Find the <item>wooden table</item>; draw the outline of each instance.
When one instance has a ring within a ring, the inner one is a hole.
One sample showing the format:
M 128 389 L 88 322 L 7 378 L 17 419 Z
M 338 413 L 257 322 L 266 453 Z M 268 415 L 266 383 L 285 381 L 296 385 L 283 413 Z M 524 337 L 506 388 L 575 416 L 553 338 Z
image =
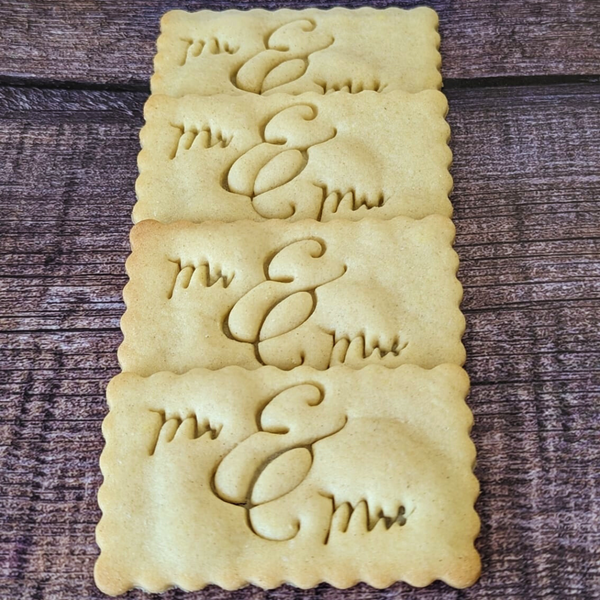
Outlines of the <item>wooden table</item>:
M 476 419 L 473 435 L 479 454 L 481 536 L 477 544 L 484 560 L 481 582 L 466 591 L 454 591 L 439 582 L 419 592 L 401 583 L 381 593 L 363 585 L 342 593 L 324 585 L 300 595 L 308 598 L 529 599 L 600 598 L 600 112 L 600 2 L 596 0 L 481 0 L 431 1 L 440 14 L 445 85 L 452 131 L 455 221 L 468 329 L 464 339 L 473 386 L 469 401 Z M 122 301 L 140 127 L 160 14 L 170 7 L 200 8 L 201 2 L 110 0 L 0 1 L 0 365 L 0 599 L 78 599 L 104 597 L 93 587 L 92 570 L 97 553 L 93 531 L 100 514 L 96 506 L 105 385 L 118 370 L 116 357 Z M 251 587 L 232 595 L 213 587 L 190 597 L 291 598 L 301 594 L 288 586 L 268 593 Z M 202 2 L 206 8 L 280 6 L 280 2 L 223 2 Z M 183 598 L 182 591 L 171 591 L 164 598 Z M 147 597 L 137 590 L 127 598 Z

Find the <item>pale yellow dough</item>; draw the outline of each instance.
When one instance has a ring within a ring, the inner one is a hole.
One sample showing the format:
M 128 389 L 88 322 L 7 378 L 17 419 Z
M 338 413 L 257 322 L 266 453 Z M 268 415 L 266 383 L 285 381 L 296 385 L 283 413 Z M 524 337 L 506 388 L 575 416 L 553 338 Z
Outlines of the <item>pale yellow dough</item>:
M 163 225 L 154 221 L 143 221 L 134 227 L 131 234 L 133 251 L 126 264 L 130 280 L 123 292 L 127 309 L 121 323 L 125 339 L 118 352 L 122 370 L 147 375 L 164 370 L 180 373 L 196 367 L 218 369 L 232 364 L 252 369 L 266 364 L 288 369 L 304 364 L 320 369 L 341 364 L 357 368 L 373 363 L 393 367 L 410 362 L 428 368 L 444 363 L 463 364 L 466 355 L 460 339 L 466 325 L 459 306 L 463 290 L 456 277 L 458 258 L 452 247 L 454 227 L 450 220 L 437 214 L 418 221 L 402 217 L 386 221 L 366 219 L 354 223 L 340 220 L 327 223 L 308 221 L 289 223 L 278 221 Z
M 452 187 L 452 178 L 448 170 L 452 157 L 448 144 L 450 129 L 445 120 L 447 101 L 440 91 L 426 91 L 416 95 L 399 92 L 384 94 L 367 92 L 354 96 L 347 94 L 290 96 L 279 94 L 265 98 L 256 97 L 194 96 L 178 99 L 152 95 L 145 107 L 146 124 L 140 134 L 142 148 L 138 161 L 140 173 L 136 186 L 138 201 L 133 210 L 133 220 L 155 219 L 161 222 L 219 220 L 223 221 L 279 219 L 298 220 L 305 218 L 327 221 L 334 219 L 357 220 L 368 216 L 385 219 L 401 215 L 420 218 L 433 213 L 451 216 L 452 207 L 448 197 Z
M 207 10 L 192 13 L 176 10 L 166 13 L 161 22 L 161 34 L 158 40 L 151 87 L 152 93 L 179 96 L 190 94 L 210 95 L 219 94 L 267 94 L 280 92 L 294 95 L 312 91 L 322 94 L 338 90 L 347 90 L 354 94 L 366 89 L 381 92 L 396 90 L 416 92 L 426 89 L 439 89 L 441 85 L 438 22 L 436 11 L 423 7 L 407 10 L 392 8 L 380 10 L 365 7 L 355 10 L 336 8 L 329 10 L 310 9 L 297 11 L 286 9 L 271 12 L 264 10 L 214 12 Z
M 107 443 L 100 461 L 104 479 L 98 498 L 103 515 L 96 531 L 101 553 L 95 569 L 96 584 L 107 594 L 120 594 L 135 586 L 156 593 L 174 584 L 191 591 L 213 583 L 230 590 L 250 583 L 269 589 L 286 582 L 308 589 L 324 581 L 343 589 L 362 581 L 380 589 L 400 580 L 422 587 L 438 578 L 457 588 L 469 586 L 479 577 L 480 561 L 473 543 L 480 526 L 474 507 L 479 487 L 472 471 L 476 451 L 468 436 L 473 417 L 465 402 L 469 384 L 467 374 L 456 365 L 444 365 L 428 371 L 409 364 L 394 370 L 374 365 L 357 371 L 341 367 L 319 372 L 304 366 L 287 373 L 269 366 L 250 372 L 234 366 L 220 371 L 194 370 L 181 377 L 165 372 L 146 379 L 127 373 L 114 378 L 107 391 L 111 410 L 102 427 Z

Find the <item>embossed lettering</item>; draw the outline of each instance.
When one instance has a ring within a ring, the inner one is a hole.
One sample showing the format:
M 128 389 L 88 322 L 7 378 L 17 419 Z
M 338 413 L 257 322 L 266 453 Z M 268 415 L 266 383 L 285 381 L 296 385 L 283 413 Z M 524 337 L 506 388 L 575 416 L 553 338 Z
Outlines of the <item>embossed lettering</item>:
M 336 136 L 337 132 L 333 126 L 315 122 L 318 116 L 318 107 L 308 103 L 303 103 L 285 108 L 274 115 L 266 124 L 262 133 L 263 141 L 245 152 L 236 159 L 226 171 L 221 183 L 222 187 L 227 191 L 249 197 L 256 212 L 265 218 L 288 218 L 296 211 L 285 194 L 285 186 L 295 181 L 308 164 L 308 152 L 310 148 L 328 142 Z
M 303 76 L 308 66 L 311 54 L 331 46 L 334 42 L 334 38 L 326 34 L 321 34 L 316 30 L 317 26 L 315 21 L 311 19 L 300 19 L 283 25 L 272 32 L 266 41 L 266 48 L 245 62 L 234 75 L 232 79 L 235 86 L 244 91 L 261 94 L 296 80 Z
M 232 137 L 221 131 L 206 125 L 202 127 L 188 126 L 181 124 L 171 124 L 171 126 L 178 130 L 179 134 L 177 140 L 170 157 L 172 159 L 195 146 L 207 149 L 215 147 L 226 148 L 231 142 Z
M 169 262 L 175 264 L 177 268 L 175 272 L 173 282 L 169 289 L 167 298 L 171 299 L 177 290 L 183 290 L 188 289 L 191 285 L 196 284 L 206 288 L 211 287 L 216 285 L 226 289 L 229 286 L 236 273 L 224 273 L 219 266 L 211 265 L 208 261 L 202 262 L 196 265 L 192 264 L 184 263 L 179 259 L 173 260 L 169 259 Z
M 304 351 L 320 351 L 317 341 L 319 336 L 327 348 L 331 345 L 331 336 L 315 325 L 311 325 L 308 321 L 316 308 L 317 300 L 315 292 L 321 286 L 336 280 L 343 276 L 347 268 L 342 262 L 326 257 L 326 246 L 324 240 L 314 239 L 303 239 L 288 245 L 277 252 L 265 267 L 266 280 L 249 291 L 234 305 L 227 318 L 224 333 L 233 340 L 254 344 L 257 359 L 262 365 L 273 362 L 265 359 L 264 353 L 269 351 L 269 341 L 303 327 L 312 340 L 311 348 Z
M 180 63 L 181 66 L 185 65 L 189 59 L 195 58 L 200 56 L 204 57 L 221 54 L 235 54 L 239 49 L 239 47 L 233 46 L 227 41 L 214 37 L 210 37 L 205 39 L 180 38 L 180 41 L 183 42 L 183 57 Z
M 159 443 L 168 443 L 174 440 L 177 436 L 181 436 L 186 439 L 197 439 L 205 435 L 214 440 L 219 436 L 222 428 L 222 424 L 213 424 L 208 417 L 200 418 L 194 413 L 184 414 L 168 414 L 164 411 L 160 410 L 152 410 L 151 412 L 159 416 L 159 427 L 155 438 L 153 442 L 150 454 L 154 454 Z

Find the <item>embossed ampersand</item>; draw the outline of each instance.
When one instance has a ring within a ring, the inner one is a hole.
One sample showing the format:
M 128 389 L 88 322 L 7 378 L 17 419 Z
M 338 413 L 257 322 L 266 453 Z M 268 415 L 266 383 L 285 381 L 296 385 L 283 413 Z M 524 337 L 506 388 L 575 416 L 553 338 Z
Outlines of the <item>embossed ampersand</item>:
M 406 522 L 406 510 L 402 500 L 404 479 L 401 465 L 394 475 L 382 469 L 387 447 L 397 458 L 406 459 L 411 442 L 401 424 L 383 419 L 350 419 L 338 405 L 327 403 L 325 390 L 318 384 L 310 382 L 292 386 L 275 395 L 257 415 L 257 431 L 246 438 L 225 456 L 215 469 L 212 488 L 217 497 L 227 503 L 243 507 L 246 515 L 246 523 L 252 532 L 266 540 L 279 541 L 291 540 L 299 534 L 302 527 L 302 514 L 310 514 L 306 534 L 318 536 L 326 545 L 332 537 L 351 529 L 366 532 L 377 530 L 380 534 Z
M 327 254 L 325 242 L 317 239 L 305 239 L 291 243 L 278 251 L 264 269 L 268 279 L 246 293 L 234 306 L 227 317 L 224 332 L 232 339 L 253 344 L 259 363 L 274 365 L 286 370 L 303 363 L 318 364 L 320 354 L 328 361 L 333 343 L 331 334 L 325 332 L 317 325 L 309 321 L 317 305 L 316 289 L 343 276 L 346 271 L 346 265 Z
M 336 129 L 330 124 L 317 121 L 318 108 L 310 103 L 303 103 L 286 108 L 275 114 L 267 123 L 262 134 L 263 141 L 250 149 L 236 159 L 225 174 L 222 185 L 227 191 L 249 197 L 257 213 L 266 218 L 290 218 L 298 209 L 295 203 L 299 197 L 305 205 L 313 197 L 315 206 L 302 206 L 302 213 L 318 215 L 322 201 L 319 193 L 315 194 L 314 186 L 308 182 L 297 182 L 297 178 L 308 164 L 308 149 L 333 139 L 336 135 Z M 303 186 L 307 189 L 292 189 L 287 185 L 293 182 Z
M 231 75 L 232 84 L 239 89 L 250 93 L 263 94 L 277 89 L 302 77 L 308 68 L 310 57 L 313 53 L 326 49 L 334 43 L 334 37 L 317 29 L 317 23 L 312 19 L 298 19 L 282 25 L 270 33 L 265 42 L 265 48 L 259 51 L 244 62 Z M 182 53 L 178 65 L 183 66 L 196 59 L 220 60 L 229 55 L 234 55 L 240 50 L 239 46 L 226 39 L 214 36 L 202 38 L 179 37 Z
M 299 79 L 307 71 L 310 55 L 333 45 L 334 39 L 331 35 L 320 33 L 314 20 L 310 19 L 300 19 L 283 25 L 276 29 L 268 38 L 265 49 L 254 56 L 242 65 L 232 79 L 235 86 L 244 91 L 260 94 L 274 90 L 278 87 Z
M 299 528 L 298 522 L 292 519 L 277 535 L 267 527 L 253 521 L 253 516 L 256 508 L 286 495 L 302 483 L 310 470 L 313 458 L 312 445 L 318 441 L 333 435 L 343 429 L 348 417 L 336 411 L 331 411 L 324 402 L 325 393 L 321 387 L 312 383 L 295 385 L 281 392 L 271 399 L 257 417 L 259 431 L 251 435 L 226 455 L 217 468 L 213 480 L 213 488 L 217 496 L 225 502 L 243 506 L 246 512 L 247 524 L 254 533 L 265 539 L 276 540 L 291 539 L 297 535 Z M 291 468 L 284 470 L 285 476 L 279 476 L 277 463 L 289 464 Z
M 179 122 L 170 123 L 171 127 L 178 130 L 168 159 L 176 160 L 190 152 L 198 157 L 201 152 L 209 152 L 219 175 L 215 183 L 228 193 L 248 198 L 257 214 L 267 219 L 310 218 L 318 220 L 326 220 L 336 213 L 343 214 L 360 211 L 364 212 L 384 206 L 389 197 L 376 185 L 355 187 L 351 185 L 333 186 L 323 183 L 323 179 L 335 176 L 325 171 L 319 176 L 321 167 L 318 161 L 305 173 L 313 149 L 322 156 L 336 153 L 335 146 L 321 147 L 338 136 L 338 132 L 327 116 L 320 117 L 318 107 L 312 103 L 304 102 L 281 109 L 270 117 L 259 129 L 260 141 L 246 150 L 232 151 L 235 131 L 207 122 L 194 124 Z

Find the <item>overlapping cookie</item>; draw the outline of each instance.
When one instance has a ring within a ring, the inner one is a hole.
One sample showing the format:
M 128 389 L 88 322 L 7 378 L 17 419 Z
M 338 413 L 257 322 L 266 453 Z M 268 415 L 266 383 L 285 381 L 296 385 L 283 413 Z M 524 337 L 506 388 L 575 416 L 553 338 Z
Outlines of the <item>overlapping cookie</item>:
M 338 8 L 325 11 L 316 9 L 267 11 L 263 10 L 213 12 L 208 10 L 191 13 L 177 10 L 166 13 L 163 17 L 151 87 L 153 93 L 180 96 L 190 94 L 211 95 L 224 93 L 264 95 L 274 93 L 299 94 L 310 91 L 320 93 L 342 90 L 355 93 L 365 90 L 381 92 L 396 90 L 414 92 L 441 87 L 438 21 L 436 13 L 425 6 L 410 10 L 394 8 L 379 10 L 364 7 L 357 10 Z
M 457 365 L 444 365 L 428 371 L 409 364 L 395 370 L 371 365 L 359 371 L 340 367 L 321 372 L 304 366 L 287 373 L 268 366 L 251 372 L 234 366 L 220 371 L 196 370 L 180 376 L 164 372 L 146 379 L 126 372 L 112 381 L 107 392 L 111 410 L 102 428 L 107 442 L 100 462 L 105 479 L 98 496 L 103 516 L 96 533 L 101 552 L 94 574 L 99 587 L 108 594 L 118 594 L 137 586 L 156 593 L 174 584 L 191 591 L 215 583 L 228 590 L 252 583 L 267 589 L 287 582 L 304 589 L 324 581 L 342 589 L 363 581 L 382 588 L 400 580 L 422 587 L 438 578 L 457 588 L 471 585 L 479 576 L 480 562 L 473 543 L 480 524 L 473 507 L 479 486 L 472 472 L 476 452 L 468 435 L 473 418 L 464 400 L 468 390 L 468 377 Z
M 223 221 L 279 219 L 298 220 L 305 218 L 327 221 L 334 219 L 357 220 L 368 216 L 385 219 L 401 215 L 420 218 L 430 214 L 452 215 L 452 208 L 448 196 L 452 187 L 452 179 L 448 171 L 452 155 L 447 143 L 451 132 L 444 118 L 448 103 L 441 92 L 426 91 L 416 95 L 398 92 L 382 95 L 370 91 L 356 96 L 341 94 L 326 96 L 307 94 L 300 97 L 279 94 L 267 97 L 188 97 L 177 99 L 152 95 L 145 107 L 146 124 L 140 134 L 142 149 L 138 161 L 140 172 L 136 185 L 138 201 L 133 210 L 133 220 L 155 219 L 161 222 L 219 220 Z
M 469 382 L 464 370 L 462 296 L 451 216 L 447 107 L 441 88 L 438 21 L 433 9 L 415 8 L 196 12 L 171 11 L 164 16 L 142 133 L 132 233 L 119 360 L 124 371 L 108 386 L 110 413 L 104 423 L 103 482 L 98 499 L 104 515 L 96 531 L 101 553 L 94 573 L 99 588 L 111 595 L 136 587 L 158 593 L 173 584 L 192 591 L 213 583 L 232 590 L 250 583 L 269 589 L 285 583 L 308 589 L 324 581 L 343 589 L 362 581 L 381 589 L 399 580 L 422 587 L 437 579 L 462 589 L 478 578 L 481 563 L 473 543 L 480 526 L 474 507 L 479 485 L 472 471 L 476 451 L 468 436 L 473 417 L 465 403 Z
M 181 373 L 198 366 L 216 369 L 232 364 L 251 369 L 270 364 L 286 370 L 303 364 L 322 369 L 341 364 L 358 368 L 373 363 L 393 367 L 410 362 L 427 368 L 443 363 L 463 364 L 465 354 L 461 340 L 465 320 L 459 309 L 463 289 L 456 278 L 458 259 L 452 248 L 454 228 L 449 219 L 436 215 L 418 221 L 402 217 L 386 221 L 367 219 L 354 223 L 341 220 L 323 224 L 315 221 L 288 223 L 278 221 L 163 225 L 154 221 L 143 221 L 134 227 L 131 235 L 133 251 L 126 264 L 130 279 L 124 292 L 127 309 L 121 323 L 125 339 L 118 352 L 122 370 L 147 375 L 164 370 Z

